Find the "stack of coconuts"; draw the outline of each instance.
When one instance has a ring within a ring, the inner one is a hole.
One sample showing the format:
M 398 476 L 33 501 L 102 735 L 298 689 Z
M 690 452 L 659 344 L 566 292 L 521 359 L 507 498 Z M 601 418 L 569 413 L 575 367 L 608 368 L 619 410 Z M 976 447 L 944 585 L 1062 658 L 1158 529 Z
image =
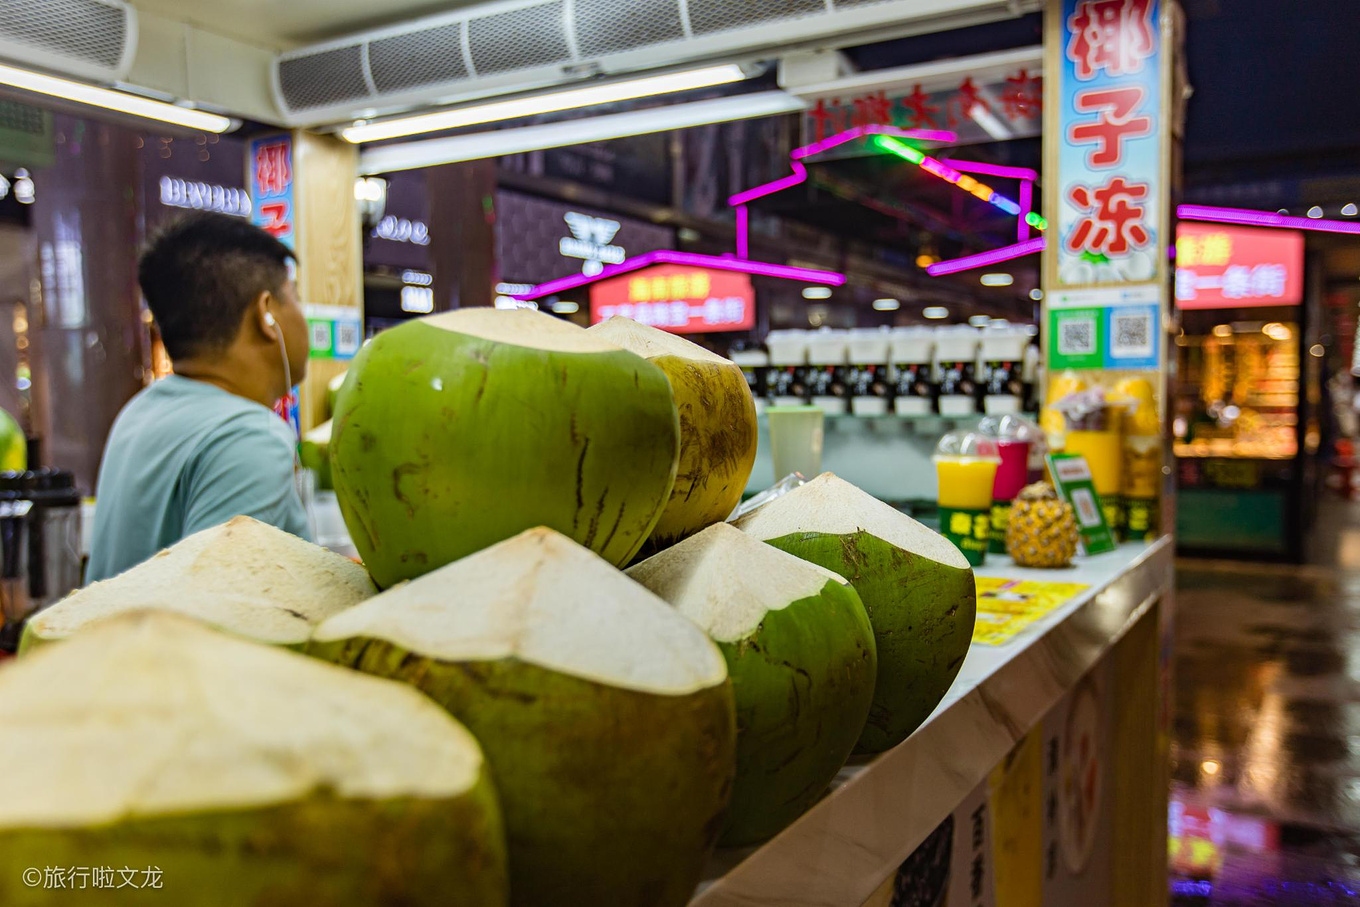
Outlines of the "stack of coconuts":
M 974 580 L 965 558 L 941 536 L 828 473 L 728 524 L 756 456 L 756 418 L 745 380 L 735 365 L 673 335 L 617 318 L 587 330 L 536 312 L 467 309 L 410 322 L 379 335 L 357 357 L 337 398 L 328 451 L 334 485 L 363 566 L 244 517 L 194 535 L 120 576 L 79 591 L 29 622 L 20 659 L 0 670 L 0 760 L 8 784 L 0 805 L 0 904 L 56 904 L 61 897 L 23 882 L 27 866 L 158 867 L 164 902 L 179 905 L 680 905 L 689 900 L 714 845 L 749 845 L 772 837 L 820 798 L 848 758 L 895 747 L 929 716 L 957 674 L 969 644 L 975 612 Z

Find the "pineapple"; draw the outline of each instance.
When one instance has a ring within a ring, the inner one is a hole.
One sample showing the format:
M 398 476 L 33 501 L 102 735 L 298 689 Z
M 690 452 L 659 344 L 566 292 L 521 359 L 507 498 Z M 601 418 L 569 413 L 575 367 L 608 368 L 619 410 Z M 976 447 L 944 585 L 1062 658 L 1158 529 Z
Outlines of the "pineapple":
M 1044 481 L 1024 487 L 1013 503 L 1006 534 L 1006 549 L 1016 564 L 1021 566 L 1051 568 L 1067 566 L 1076 552 L 1079 535 L 1077 522 L 1071 505 L 1059 499 L 1053 486 Z

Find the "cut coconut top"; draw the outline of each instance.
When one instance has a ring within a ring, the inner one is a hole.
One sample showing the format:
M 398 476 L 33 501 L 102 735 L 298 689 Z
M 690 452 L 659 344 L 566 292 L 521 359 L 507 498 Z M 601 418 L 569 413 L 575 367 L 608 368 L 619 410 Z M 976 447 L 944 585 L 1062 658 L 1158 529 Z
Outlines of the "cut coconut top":
M 40 638 L 65 638 L 88 624 L 130 610 L 153 608 L 179 612 L 243 636 L 265 642 L 288 645 L 306 642 L 313 626 L 325 618 L 377 593 L 365 569 L 345 557 L 249 517 L 238 516 L 223 524 L 193 534 L 145 562 L 114 577 L 79 590 L 30 619 L 29 632 Z
M 587 330 L 606 339 L 611 343 L 647 359 L 671 356 L 697 361 L 736 366 L 732 362 L 688 340 L 671 333 L 619 316 L 613 316 L 605 321 L 593 326 Z
M 332 430 L 333 420 L 327 420 L 310 430 L 303 435 L 303 439 L 314 444 L 329 444 L 332 434 Z
M 0 765 L 5 766 L 6 792 L 0 799 L 0 828 L 92 826 L 132 817 L 273 806 L 310 795 L 384 799 L 405 796 L 440 798 L 461 795 L 475 784 L 482 767 L 481 751 L 471 735 L 434 703 L 407 685 L 375 678 L 290 652 L 234 638 L 173 614 L 145 611 L 123 615 L 59 645 L 37 650 L 0 669 Z
M 670 606 L 587 549 L 553 531 L 540 526 L 390 590 L 322 623 L 313 638 L 320 643 L 359 637 L 380 638 L 418 654 L 446 661 L 494 661 L 513 657 L 538 666 L 607 685 L 661 695 L 686 695 L 724 682 L 726 666 L 720 652 L 702 631 Z
M 736 522 L 738 528 L 762 540 L 775 539 L 798 532 L 812 531 L 840 535 L 863 531 L 881 539 L 896 547 L 952 567 L 970 570 L 970 565 L 960 550 L 945 537 L 849 483 L 828 472 L 750 512 Z
M 619 347 L 606 339 L 566 321 L 541 312 L 527 309 L 498 309 L 486 307 L 473 307 L 459 309 L 419 319 L 422 323 L 452 332 L 478 337 L 493 342 L 558 352 L 579 353 L 617 352 Z
M 835 573 L 774 548 L 725 523 L 718 523 L 628 569 L 626 574 L 664 599 L 718 642 L 735 642 L 750 635 L 770 611 L 782 610 L 793 602 L 819 594 L 830 580 L 846 586 L 847 581 Z

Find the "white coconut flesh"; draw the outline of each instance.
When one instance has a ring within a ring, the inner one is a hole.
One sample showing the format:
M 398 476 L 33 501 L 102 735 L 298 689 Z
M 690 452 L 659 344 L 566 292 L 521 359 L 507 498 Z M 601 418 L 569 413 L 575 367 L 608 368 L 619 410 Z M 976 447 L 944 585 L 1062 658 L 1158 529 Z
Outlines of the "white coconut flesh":
M 614 316 L 588 329 L 588 333 L 595 334 L 624 349 L 649 360 L 669 356 L 692 361 L 719 365 L 736 366 L 732 362 L 684 338 L 620 316 Z
M 777 539 L 794 533 L 811 531 L 835 535 L 845 535 L 863 531 L 903 550 L 948 566 L 966 570 L 970 565 L 959 549 L 942 535 L 831 473 L 823 473 L 810 482 L 760 507 L 738 520 L 737 527 L 761 540 Z
M 242 640 L 166 612 L 139 612 L 107 622 L 60 645 L 43 648 L 0 670 L 0 764 L 5 767 L 5 794 L 0 799 L 0 828 L 94 826 L 129 818 L 264 807 L 296 801 L 313 793 L 363 799 L 456 797 L 474 787 L 482 767 L 482 754 L 473 737 L 434 703 L 408 686 L 375 678 L 287 651 Z
M 792 603 L 819 594 L 830 580 L 845 586 L 848 582 L 837 574 L 772 547 L 727 524 L 718 523 L 627 570 L 627 575 L 663 598 L 717 642 L 735 642 L 750 636 L 770 612 L 783 610 Z
M 620 348 L 602 337 L 564 320 L 536 311 L 525 309 L 497 309 L 485 307 L 472 307 L 421 318 L 421 323 L 455 333 L 479 338 L 491 342 L 555 352 L 574 353 L 595 353 L 618 352 Z
M 314 444 L 323 445 L 329 444 L 332 434 L 332 430 L 333 420 L 327 420 L 304 434 L 303 439 Z
M 591 552 L 552 530 L 540 526 L 383 593 L 319 625 L 313 638 L 321 643 L 363 637 L 385 640 L 405 650 L 447 662 L 488 662 L 512 658 L 560 673 L 619 688 L 660 695 L 687 695 L 722 683 L 728 675 L 722 655 L 702 631 L 665 602 Z
M 254 519 L 240 515 L 223 524 L 193 534 L 145 562 L 114 577 L 79 590 L 32 618 L 27 631 L 42 639 L 63 638 L 92 623 L 126 611 L 150 608 L 179 612 L 259 641 L 288 645 L 306 642 L 313 626 L 325 618 L 375 594 L 376 590 L 364 569 L 347 558 Z

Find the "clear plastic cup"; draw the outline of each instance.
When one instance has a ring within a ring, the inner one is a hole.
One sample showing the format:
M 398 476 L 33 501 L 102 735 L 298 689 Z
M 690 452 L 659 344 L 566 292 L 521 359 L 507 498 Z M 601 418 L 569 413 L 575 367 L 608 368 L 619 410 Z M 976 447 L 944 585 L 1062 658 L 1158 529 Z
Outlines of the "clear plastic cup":
M 990 530 L 990 553 L 1005 554 L 1005 536 L 1011 504 L 1024 486 L 1030 481 L 1032 456 L 1037 450 L 1043 448 L 1043 433 L 1037 425 L 1017 415 L 1008 414 L 983 417 L 977 431 L 996 441 L 1000 458 L 992 492 Z
M 798 473 L 808 480 L 821 473 L 825 413 L 819 408 L 814 406 L 769 406 L 766 411 L 768 421 L 775 482 L 793 473 Z

